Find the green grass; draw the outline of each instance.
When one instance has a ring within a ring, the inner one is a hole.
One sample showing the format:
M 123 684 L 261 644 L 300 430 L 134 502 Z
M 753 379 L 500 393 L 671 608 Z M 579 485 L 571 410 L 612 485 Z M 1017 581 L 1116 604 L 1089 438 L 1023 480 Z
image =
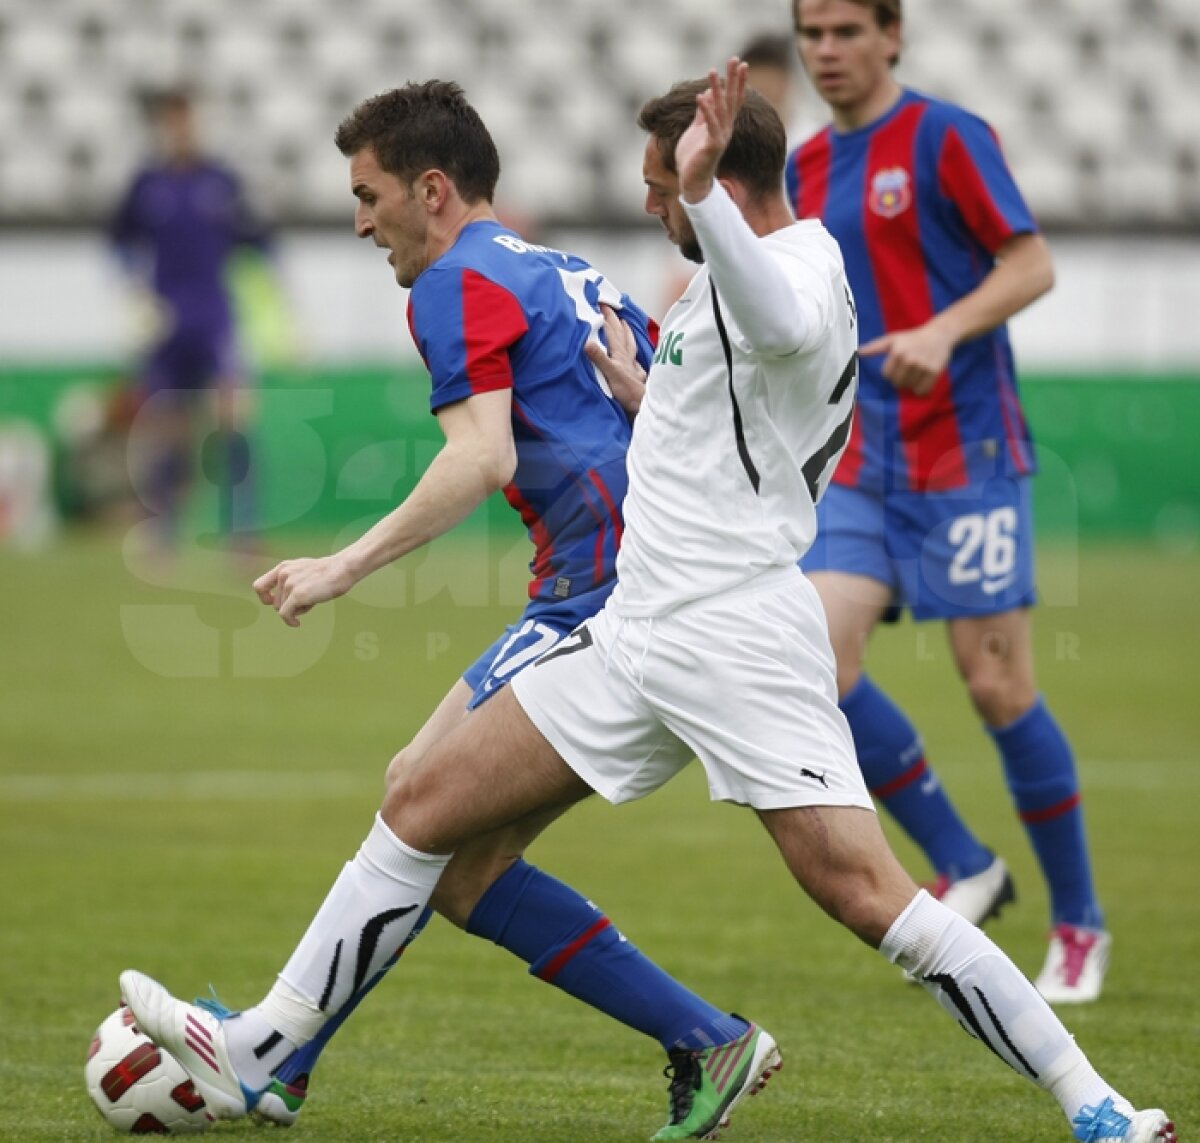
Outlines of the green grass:
M 118 971 L 136 965 L 184 994 L 215 984 L 234 1006 L 256 1002 L 286 958 L 328 885 L 367 831 L 385 766 L 464 666 L 513 612 L 514 559 L 481 576 L 474 547 L 445 545 L 406 573 L 332 607 L 318 638 L 271 627 L 268 650 L 247 587 L 250 571 L 192 558 L 176 568 L 134 568 L 109 541 L 79 537 L 42 556 L 0 555 L 3 591 L 0 668 L 0 964 L 0 1140 L 101 1140 L 112 1137 L 82 1091 L 82 1062 L 91 1031 L 116 1004 Z M 1058 1141 L 1068 1135 L 1052 1099 L 1010 1073 L 881 959 L 817 913 L 794 887 L 750 813 L 708 804 L 700 775 L 690 772 L 657 797 L 620 809 L 590 802 L 539 842 L 530 856 L 598 901 L 647 953 L 717 1003 L 764 1021 L 780 1040 L 787 1064 L 765 1095 L 740 1110 L 729 1140 L 980 1143 Z M 1200 557 L 1108 546 L 1043 556 L 1046 591 L 1078 602 L 1041 608 L 1038 619 L 1040 682 L 1079 750 L 1098 880 L 1117 944 L 1103 1002 L 1067 1014 L 1067 1022 L 1099 1068 L 1136 1102 L 1166 1105 L 1186 1135 L 1200 1124 L 1200 906 L 1194 883 L 1200 868 L 1200 705 L 1196 698 L 1196 595 Z M 326 1055 L 296 1140 L 543 1143 L 645 1139 L 666 1109 L 659 1048 L 531 979 L 511 956 L 435 923 Z M 1047 901 L 988 744 L 970 713 L 939 629 L 904 626 L 877 637 L 871 667 L 923 725 L 932 762 L 979 831 L 1013 865 L 1021 900 L 991 932 L 1028 973 L 1044 953 Z M 219 1126 L 220 1136 L 264 1138 L 264 1128 L 246 1122 Z M 901 837 L 896 848 L 919 877 L 927 872 Z

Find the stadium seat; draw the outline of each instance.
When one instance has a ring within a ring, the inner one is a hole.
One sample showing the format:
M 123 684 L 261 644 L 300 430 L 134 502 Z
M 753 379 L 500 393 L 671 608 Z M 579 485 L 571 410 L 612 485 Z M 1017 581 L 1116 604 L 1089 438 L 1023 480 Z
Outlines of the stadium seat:
M 261 187 L 290 172 L 309 172 L 288 182 L 283 221 L 344 221 L 343 175 L 329 139 L 334 125 L 362 98 L 413 79 L 457 78 L 494 128 L 513 184 L 565 220 L 640 219 L 641 189 L 625 176 L 642 143 L 627 127 L 641 101 L 675 79 L 702 74 L 752 33 L 788 24 L 777 0 L 743 0 L 734 9 L 693 0 L 613 0 L 600 11 L 550 0 L 512 0 L 500 11 L 483 0 L 458 0 L 421 13 L 389 0 L 347 0 L 335 8 L 325 0 L 193 0 L 11 0 L 0 16 L 0 163 L 6 188 L 19 170 L 82 174 L 93 189 L 109 188 L 139 139 L 137 97 L 142 89 L 183 82 L 201 90 L 210 136 Z M 1101 208 L 1109 221 L 1152 218 L 1172 226 L 1195 220 L 1200 99 L 1200 5 L 1191 0 L 928 0 L 909 9 L 900 77 L 914 87 L 968 104 L 996 128 L 1041 218 L 1074 223 Z M 55 211 L 52 199 L 19 189 L 0 198 L 0 221 L 19 222 L 31 209 Z M 1137 143 L 1154 142 L 1145 159 L 1144 201 L 1132 173 L 1107 178 Z M 32 159 L 21 138 L 31 132 L 50 141 L 41 159 Z M 808 128 L 822 122 L 807 97 L 802 116 Z

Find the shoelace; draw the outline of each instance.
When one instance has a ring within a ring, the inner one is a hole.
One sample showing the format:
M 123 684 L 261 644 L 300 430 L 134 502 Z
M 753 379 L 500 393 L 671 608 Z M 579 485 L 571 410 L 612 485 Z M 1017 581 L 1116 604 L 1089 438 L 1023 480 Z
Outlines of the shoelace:
M 223 1021 L 235 1013 L 221 1002 L 216 992 L 215 987 L 210 984 L 211 997 L 196 997 L 194 1003 Z
M 1078 983 L 1086 962 L 1087 957 L 1095 943 L 1095 937 L 1077 931 L 1066 927 L 1061 927 L 1056 934 L 1064 947 L 1064 959 L 1063 972 L 1066 983 L 1073 986 Z
M 1096 1106 L 1084 1106 L 1071 1122 L 1078 1143 L 1100 1143 L 1098 1141 L 1123 1139 L 1130 1125 L 1130 1120 L 1115 1108 L 1111 1096 Z
M 701 1085 L 700 1070 L 697 1053 L 684 1050 L 669 1051 L 670 1062 L 663 1070 L 663 1075 L 670 1080 L 669 1093 L 671 1124 L 681 1123 L 691 1111 L 695 1092 Z

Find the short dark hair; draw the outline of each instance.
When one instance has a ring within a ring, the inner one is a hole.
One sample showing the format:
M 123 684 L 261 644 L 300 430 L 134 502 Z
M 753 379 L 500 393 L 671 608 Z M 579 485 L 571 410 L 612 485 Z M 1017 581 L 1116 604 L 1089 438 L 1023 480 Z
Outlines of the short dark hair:
M 849 0 L 853 3 L 872 10 L 879 26 L 884 29 L 903 20 L 902 5 L 902 0 Z M 793 0 L 793 14 L 798 16 L 798 6 L 799 0 Z
M 780 117 L 768 101 L 756 91 L 747 88 L 745 101 L 737 115 L 731 140 L 718 165 L 717 177 L 736 178 L 756 196 L 774 193 L 782 186 L 786 154 L 786 133 Z M 656 140 L 663 162 L 669 171 L 676 172 L 675 153 L 678 142 L 695 118 L 697 96 L 709 88 L 709 80 L 680 81 L 665 94 L 647 101 L 639 112 L 638 125 Z
M 137 94 L 143 113 L 151 119 L 167 113 L 184 112 L 194 107 L 196 103 L 196 94 L 192 89 L 182 86 L 151 88 L 143 89 Z
M 500 159 L 495 143 L 478 113 L 467 100 L 461 87 L 453 82 L 432 80 L 387 91 L 363 101 L 338 127 L 334 142 L 346 158 L 368 148 L 374 152 L 381 168 L 409 183 L 431 167 L 442 170 L 450 177 L 465 202 L 492 201 L 500 173 Z
M 762 32 L 749 39 L 738 54 L 742 61 L 753 67 L 772 67 L 788 73 L 794 71 L 796 57 L 794 43 L 791 37 L 785 33 Z

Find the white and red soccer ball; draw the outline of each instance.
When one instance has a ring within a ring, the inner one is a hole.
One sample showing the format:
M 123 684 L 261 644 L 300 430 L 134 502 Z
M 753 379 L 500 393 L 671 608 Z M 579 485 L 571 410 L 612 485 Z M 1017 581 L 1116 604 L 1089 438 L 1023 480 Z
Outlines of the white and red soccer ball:
M 214 1119 L 182 1066 L 164 1050 L 156 1045 L 137 1028 L 131 1011 L 122 1005 L 102 1022 L 92 1040 L 85 1069 L 86 1089 L 103 1117 L 120 1132 L 131 1134 L 193 1134 L 207 1130 Z

